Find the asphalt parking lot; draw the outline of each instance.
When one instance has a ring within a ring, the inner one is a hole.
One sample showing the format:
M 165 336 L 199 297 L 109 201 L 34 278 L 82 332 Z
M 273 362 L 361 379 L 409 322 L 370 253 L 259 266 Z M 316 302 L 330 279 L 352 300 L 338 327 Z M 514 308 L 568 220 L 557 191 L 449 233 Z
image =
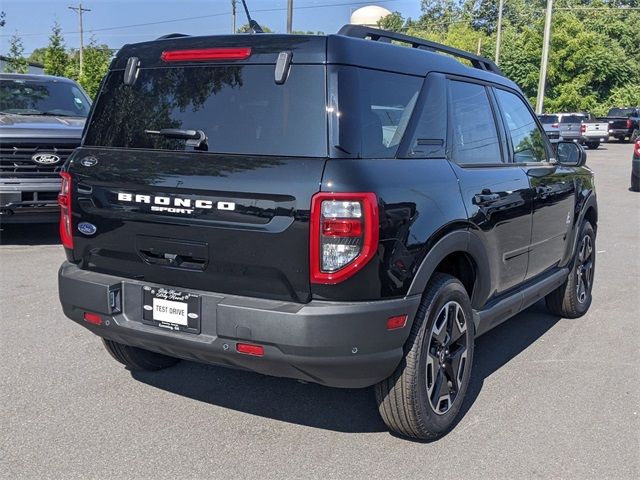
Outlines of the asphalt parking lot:
M 539 303 L 477 340 L 473 382 L 463 418 L 451 433 L 435 443 L 412 442 L 390 435 L 379 418 L 371 390 L 335 389 L 185 362 L 159 373 L 132 373 L 110 358 L 96 337 L 64 317 L 58 303 L 56 274 L 65 254 L 57 243 L 57 226 L 12 226 L 0 231 L 0 400 L 0 478 L 441 478 L 640 478 L 640 194 L 629 191 L 632 144 L 610 143 L 588 153 L 588 164 L 595 172 L 600 207 L 594 299 L 590 312 L 579 320 L 566 320 L 550 315 Z

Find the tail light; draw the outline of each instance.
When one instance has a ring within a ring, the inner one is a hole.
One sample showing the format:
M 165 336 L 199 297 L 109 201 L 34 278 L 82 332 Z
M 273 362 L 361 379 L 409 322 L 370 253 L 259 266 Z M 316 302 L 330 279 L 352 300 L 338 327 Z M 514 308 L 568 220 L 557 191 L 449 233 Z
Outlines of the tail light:
M 559 128 L 559 123 L 554 123 L 550 126 L 553 128 Z
M 319 192 L 312 198 L 311 207 L 310 248 L 310 275 L 312 283 L 333 284 L 346 280 L 360 270 L 373 256 L 377 248 L 378 242 L 379 216 L 376 196 L 372 193 L 331 193 Z
M 72 223 L 71 212 L 71 195 L 72 179 L 70 174 L 66 172 L 60 173 L 62 179 L 61 188 L 58 197 L 58 203 L 60 207 L 60 224 L 59 229 L 61 242 L 65 248 L 73 249 Z
M 631 129 L 633 125 L 633 123 L 631 119 L 627 119 L 626 124 L 627 129 Z
M 586 132 L 586 126 L 585 124 L 581 124 L 580 129 L 580 133 L 583 134 Z
M 161 55 L 161 59 L 166 62 L 198 61 L 215 60 L 223 61 L 224 60 L 243 60 L 247 58 L 251 55 L 251 48 L 245 47 L 233 47 L 231 48 L 215 48 L 201 49 L 179 50 L 163 51 Z
M 635 143 L 634 150 L 634 154 L 636 157 L 640 157 L 640 140 L 637 140 Z

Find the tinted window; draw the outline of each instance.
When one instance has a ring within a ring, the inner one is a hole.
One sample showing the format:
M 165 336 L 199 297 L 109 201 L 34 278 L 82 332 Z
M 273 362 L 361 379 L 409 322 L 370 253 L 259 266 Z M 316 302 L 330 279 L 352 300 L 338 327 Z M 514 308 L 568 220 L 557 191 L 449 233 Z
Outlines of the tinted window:
M 455 81 L 449 82 L 450 118 L 452 135 L 451 142 L 451 149 L 453 160 L 461 164 L 482 164 L 501 163 L 502 159 L 498 135 L 492 110 L 485 86 Z
M 332 129 L 332 143 L 343 156 L 369 158 L 394 158 L 413 110 L 424 78 L 352 67 L 338 67 L 336 71 L 338 76 L 338 106 L 330 106 Z
M 630 116 L 633 112 L 633 108 L 613 108 L 608 112 L 608 116 L 615 116 L 626 117 Z
M 446 154 L 445 149 L 446 138 L 447 118 L 446 81 L 442 74 L 430 74 L 427 78 L 423 90 L 425 98 L 419 99 L 416 108 L 420 110 L 420 116 L 417 120 L 413 137 L 409 147 L 408 156 L 422 158 L 444 158 Z
M 560 123 L 566 124 L 569 123 L 580 123 L 588 118 L 584 115 L 563 115 Z
M 243 66 L 214 66 L 141 69 L 137 80 L 133 86 L 124 85 L 121 70 L 110 73 L 98 100 L 84 144 L 113 147 L 176 150 L 191 150 L 184 140 L 170 139 L 144 132 L 171 128 L 201 130 L 207 135 L 207 151 L 219 153 L 295 156 L 326 156 L 327 147 L 324 68 L 320 66 L 292 65 L 289 77 L 282 86 L 274 83 L 274 65 L 247 65 Z
M 541 123 L 544 124 L 551 124 L 558 123 L 558 116 L 556 115 L 539 115 L 538 117 Z
M 19 79 L 1 79 L 0 84 L 0 111 L 7 113 L 26 115 L 38 115 L 45 114 L 50 115 L 87 117 L 90 107 L 90 102 L 83 92 L 73 83 L 68 81 Z
M 544 139 L 544 133 L 538 126 L 533 115 L 530 110 L 521 98 L 507 91 L 496 89 L 495 92 L 502 111 L 513 148 L 514 156 L 513 161 L 518 163 L 535 162 L 539 162 L 548 160 Z

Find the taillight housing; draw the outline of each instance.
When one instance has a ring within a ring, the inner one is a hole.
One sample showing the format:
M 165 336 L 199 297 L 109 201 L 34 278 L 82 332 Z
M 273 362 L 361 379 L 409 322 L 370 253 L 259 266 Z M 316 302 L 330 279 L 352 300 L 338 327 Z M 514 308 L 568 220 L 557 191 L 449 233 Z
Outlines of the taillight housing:
M 640 140 L 638 140 L 635 142 L 634 149 L 634 154 L 635 156 L 640 158 Z
M 363 268 L 374 255 L 377 249 L 379 236 L 379 215 L 376 195 L 372 193 L 333 193 L 319 192 L 312 197 L 311 208 L 310 243 L 310 278 L 312 283 L 323 284 L 334 284 L 346 280 Z
M 631 119 L 627 119 L 626 123 L 627 129 L 631 129 L 633 125 L 633 123 Z
M 72 223 L 71 212 L 71 204 L 72 176 L 67 172 L 59 173 L 62 178 L 61 188 L 58 197 L 58 203 L 60 207 L 60 222 L 59 229 L 61 242 L 65 248 L 73 249 Z
M 581 124 L 580 129 L 580 133 L 583 134 L 586 132 L 586 126 L 585 124 Z
M 554 123 L 550 126 L 553 128 L 559 128 L 559 123 Z

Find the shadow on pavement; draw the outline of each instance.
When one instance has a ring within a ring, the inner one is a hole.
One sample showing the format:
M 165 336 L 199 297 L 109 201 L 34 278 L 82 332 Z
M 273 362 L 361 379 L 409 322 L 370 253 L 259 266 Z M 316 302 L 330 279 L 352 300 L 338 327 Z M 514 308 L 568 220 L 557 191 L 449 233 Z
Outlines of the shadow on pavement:
M 329 388 L 314 384 L 303 384 L 291 379 L 269 377 L 247 372 L 183 361 L 175 367 L 160 372 L 132 372 L 132 377 L 141 382 L 183 396 L 213 405 L 281 421 L 340 432 L 358 433 L 387 431 L 379 416 L 372 388 L 354 390 Z M 559 318 L 548 313 L 541 302 L 477 339 L 473 373 L 466 400 L 462 408 L 462 415 L 466 414 L 477 398 L 482 388 L 484 380 L 528 347 L 557 323 Z
M 0 224 L 0 245 L 54 245 L 59 243 L 58 223 L 44 223 L 40 224 Z

